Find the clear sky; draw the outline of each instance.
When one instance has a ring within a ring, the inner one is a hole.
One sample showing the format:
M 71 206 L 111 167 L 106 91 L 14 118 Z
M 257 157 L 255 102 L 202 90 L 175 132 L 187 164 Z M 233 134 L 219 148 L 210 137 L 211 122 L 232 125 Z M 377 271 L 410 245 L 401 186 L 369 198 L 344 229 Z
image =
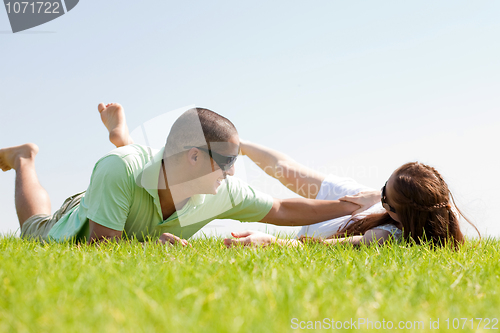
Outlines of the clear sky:
M 351 177 L 374 188 L 380 188 L 395 168 L 406 162 L 417 160 L 435 166 L 449 183 L 460 207 L 477 225 L 484 235 L 500 236 L 500 221 L 495 214 L 499 206 L 500 79 L 500 2 L 496 1 L 233 1 L 172 1 L 82 0 L 72 11 L 53 21 L 22 33 L 12 34 L 6 12 L 0 9 L 0 148 L 34 141 L 41 148 L 36 163 L 40 181 L 50 194 L 55 211 L 68 196 L 87 188 L 94 163 L 113 147 L 107 140 L 107 132 L 101 124 L 96 107 L 99 102 L 119 102 L 125 107 L 131 130 L 159 115 L 192 104 L 209 108 L 231 119 L 242 137 L 283 151 L 304 164 L 324 171 Z M 14 172 L 0 173 L 0 232 L 15 232 L 18 226 L 14 205 Z M 278 196 L 290 196 L 272 181 L 256 171 L 249 161 L 241 160 L 238 174 L 256 187 Z

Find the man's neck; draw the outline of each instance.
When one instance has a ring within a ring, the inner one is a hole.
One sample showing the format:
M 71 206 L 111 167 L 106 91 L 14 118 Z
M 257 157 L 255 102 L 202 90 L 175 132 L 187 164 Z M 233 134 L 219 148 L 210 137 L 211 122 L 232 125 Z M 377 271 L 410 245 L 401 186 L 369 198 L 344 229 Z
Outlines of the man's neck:
M 178 188 L 173 189 L 175 194 L 176 195 L 172 195 L 172 188 L 168 185 L 166 167 L 164 162 L 162 161 L 161 169 L 159 174 L 158 181 L 158 194 L 163 217 L 163 220 L 165 220 L 178 210 L 182 208 L 187 202 L 191 196 L 186 193 L 183 193 L 178 190 Z
M 171 215 L 177 211 L 177 208 L 180 209 L 186 204 L 189 199 L 190 198 L 187 198 L 179 202 L 174 202 L 169 188 L 165 189 L 159 189 L 158 192 L 160 203 L 161 208 L 163 217 L 162 215 L 163 220 L 164 220 L 168 219 Z

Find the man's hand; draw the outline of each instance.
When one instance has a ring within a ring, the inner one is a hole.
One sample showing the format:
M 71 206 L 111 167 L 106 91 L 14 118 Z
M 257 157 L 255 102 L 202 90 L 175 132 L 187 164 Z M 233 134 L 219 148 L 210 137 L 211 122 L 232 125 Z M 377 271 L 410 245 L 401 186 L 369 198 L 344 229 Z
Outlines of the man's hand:
M 224 243 L 228 248 L 239 245 L 250 246 L 265 246 L 276 242 L 276 237 L 262 232 L 248 230 L 250 231 L 238 232 L 234 232 L 230 234 L 234 237 L 238 239 L 229 239 L 231 238 L 224 239 Z
M 160 236 L 159 241 L 163 244 L 169 244 L 173 245 L 180 244 L 183 246 L 188 246 L 192 247 L 192 246 L 187 240 L 183 239 L 180 238 L 172 234 L 168 233 L 164 233 Z
M 341 201 L 353 203 L 362 206 L 351 214 L 355 215 L 366 210 L 381 200 L 381 191 L 365 191 L 352 196 L 346 196 L 339 199 Z

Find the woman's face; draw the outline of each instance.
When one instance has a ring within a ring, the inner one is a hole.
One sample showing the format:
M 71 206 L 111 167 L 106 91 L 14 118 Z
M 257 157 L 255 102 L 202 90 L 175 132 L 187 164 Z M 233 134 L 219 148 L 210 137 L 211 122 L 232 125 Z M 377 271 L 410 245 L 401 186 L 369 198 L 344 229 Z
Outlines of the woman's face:
M 394 174 L 392 174 L 385 186 L 385 192 L 383 187 L 382 200 L 383 207 L 387 210 L 387 211 L 392 219 L 398 222 L 400 222 L 399 218 L 397 214 L 397 210 L 395 209 L 394 204 L 391 198 L 394 198 L 394 186 L 393 188 L 394 180 Z M 392 211 L 391 210 L 392 207 L 392 210 L 396 210 L 396 212 Z

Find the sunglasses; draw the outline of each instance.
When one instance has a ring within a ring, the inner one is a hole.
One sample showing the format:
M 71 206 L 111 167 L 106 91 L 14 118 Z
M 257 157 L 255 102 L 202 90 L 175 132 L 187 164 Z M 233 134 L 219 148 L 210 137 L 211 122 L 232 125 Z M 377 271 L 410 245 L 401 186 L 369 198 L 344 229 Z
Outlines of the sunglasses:
M 387 182 L 386 182 L 384 186 L 382 187 L 381 192 L 381 200 L 382 204 L 385 209 L 390 211 L 394 213 L 396 213 L 396 210 L 391 206 L 387 203 L 387 201 L 386 194 L 385 194 Z
M 202 148 L 204 147 L 190 146 L 185 146 L 184 149 L 187 149 L 196 148 L 207 153 L 208 153 L 212 160 L 216 162 L 216 163 L 220 168 L 223 172 L 227 172 L 234 164 L 236 162 L 238 155 L 228 155 L 230 156 L 220 154 L 215 152 L 210 149 Z M 213 165 L 212 168 L 213 170 Z

